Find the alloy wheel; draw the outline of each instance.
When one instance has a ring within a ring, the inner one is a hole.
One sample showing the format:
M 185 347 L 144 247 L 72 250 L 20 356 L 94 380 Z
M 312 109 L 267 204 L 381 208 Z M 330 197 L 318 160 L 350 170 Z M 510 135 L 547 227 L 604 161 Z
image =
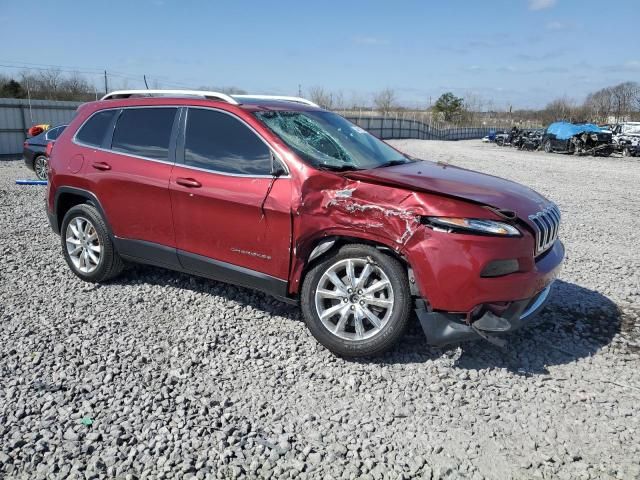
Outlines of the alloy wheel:
M 315 293 L 315 305 L 317 313 L 322 323 L 333 335 L 346 340 L 356 341 L 368 339 L 380 332 L 391 317 L 394 305 L 394 295 L 391 283 L 387 275 L 379 266 L 364 258 L 347 258 L 339 261 L 330 266 L 321 277 Z
M 96 230 L 93 224 L 85 217 L 79 216 L 71 219 L 66 229 L 66 246 L 68 254 L 75 268 L 80 272 L 86 274 L 90 273 L 97 269 L 101 260 L 102 247 Z
M 43 156 L 36 157 L 34 168 L 37 177 L 41 180 L 47 180 L 48 176 L 48 163 L 47 158 Z

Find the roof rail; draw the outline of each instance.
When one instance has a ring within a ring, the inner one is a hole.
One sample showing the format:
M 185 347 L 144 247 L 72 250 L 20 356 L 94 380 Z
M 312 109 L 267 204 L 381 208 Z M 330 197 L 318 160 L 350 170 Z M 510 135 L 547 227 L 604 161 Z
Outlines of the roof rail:
M 133 96 L 199 96 L 204 98 L 224 101 L 231 104 L 237 105 L 240 103 L 231 96 L 220 92 L 193 90 L 167 90 L 153 89 L 151 90 L 122 90 L 110 92 L 100 99 L 104 100 L 126 98 Z
M 241 99 L 245 98 L 247 99 L 270 100 L 275 100 L 286 101 L 304 104 L 311 106 L 321 108 L 317 104 L 311 101 L 304 98 L 298 97 L 289 96 L 269 95 L 253 95 L 249 94 L 235 95 L 235 94 L 231 96 L 237 99 Z

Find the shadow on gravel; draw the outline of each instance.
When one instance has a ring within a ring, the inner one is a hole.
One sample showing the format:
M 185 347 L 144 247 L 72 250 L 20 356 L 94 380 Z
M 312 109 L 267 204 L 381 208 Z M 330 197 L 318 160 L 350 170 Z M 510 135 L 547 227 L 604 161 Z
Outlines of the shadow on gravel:
M 209 279 L 152 266 L 139 264 L 131 264 L 123 274 L 109 282 L 114 285 L 130 285 L 143 284 L 163 286 L 170 286 L 202 294 L 224 297 L 225 300 L 237 302 L 241 306 L 248 306 L 264 313 L 265 317 L 276 315 L 291 320 L 302 320 L 301 312 L 297 306 L 285 303 L 269 295 L 262 292 Z
M 450 358 L 454 368 L 473 370 L 492 368 L 504 368 L 520 375 L 530 375 L 548 372 L 546 366 L 569 363 L 594 354 L 610 342 L 623 325 L 622 315 L 616 304 L 600 293 L 573 284 L 557 280 L 547 305 L 529 327 L 504 337 L 509 342 L 504 349 L 482 340 L 441 348 L 428 346 L 417 318 L 411 323 L 407 333 L 392 350 L 382 356 L 371 358 L 349 359 L 352 363 L 385 364 L 420 363 Z M 284 303 L 260 292 L 215 281 L 149 266 L 137 265 L 128 269 L 126 273 L 113 282 L 114 284 L 133 285 L 142 283 L 163 286 L 169 285 L 203 294 L 216 295 L 263 312 L 265 321 L 273 314 L 294 321 L 302 321 L 302 316 L 298 307 Z
M 358 363 L 377 363 L 381 364 L 416 363 L 448 358 L 452 360 L 453 368 L 472 370 L 503 368 L 520 375 L 530 375 L 547 373 L 547 366 L 569 363 L 592 355 L 609 343 L 621 329 L 622 315 L 616 304 L 600 293 L 564 281 L 556 281 L 552 295 L 547 305 L 530 326 L 505 337 L 508 343 L 504 349 L 481 340 L 440 348 L 427 346 L 421 329 L 416 319 L 405 338 L 400 341 L 393 350 L 382 356 L 368 360 L 359 359 Z
M 535 324 L 508 337 L 509 343 L 505 349 L 501 349 L 485 342 L 477 342 L 463 346 L 463 352 L 456 363 L 456 367 L 466 369 L 503 368 L 522 375 L 545 374 L 548 366 L 570 363 L 593 355 L 605 346 L 611 343 L 615 335 L 621 331 L 622 321 L 622 313 L 616 304 L 605 296 L 595 291 L 570 283 L 558 280 L 555 284 L 552 296 L 544 309 L 534 320 Z

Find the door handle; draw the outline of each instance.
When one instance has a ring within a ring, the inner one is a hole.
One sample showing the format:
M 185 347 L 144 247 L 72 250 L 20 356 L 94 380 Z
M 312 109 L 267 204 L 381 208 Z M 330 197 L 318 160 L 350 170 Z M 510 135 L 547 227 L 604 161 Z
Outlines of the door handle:
M 192 178 L 189 178 L 179 177 L 177 178 L 176 179 L 176 183 L 180 185 L 184 186 L 188 188 L 198 188 L 202 186 L 200 182 Z
M 109 170 L 111 169 L 111 166 L 108 164 L 104 162 L 93 162 L 92 167 L 98 170 L 104 171 Z

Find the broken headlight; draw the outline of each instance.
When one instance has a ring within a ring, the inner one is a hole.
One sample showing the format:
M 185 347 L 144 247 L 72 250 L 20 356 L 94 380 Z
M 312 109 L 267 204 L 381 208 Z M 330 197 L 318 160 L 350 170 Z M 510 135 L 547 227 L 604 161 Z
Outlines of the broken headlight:
M 498 221 L 481 219 L 458 218 L 454 217 L 422 217 L 422 222 L 437 231 L 484 234 L 486 235 L 509 236 L 507 237 L 521 236 L 520 231 L 514 226 L 508 223 Z

